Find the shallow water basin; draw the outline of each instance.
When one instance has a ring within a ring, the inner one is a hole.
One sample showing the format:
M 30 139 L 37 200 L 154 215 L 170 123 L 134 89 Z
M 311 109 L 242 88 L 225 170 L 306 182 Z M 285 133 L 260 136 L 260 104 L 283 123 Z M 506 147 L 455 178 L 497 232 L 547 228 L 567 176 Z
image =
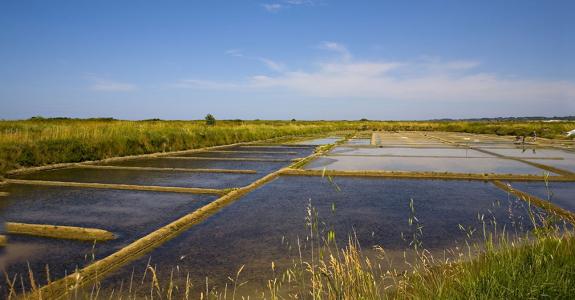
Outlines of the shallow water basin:
M 433 172 L 473 173 L 522 174 L 542 175 L 547 171 L 516 161 L 497 158 L 454 158 L 432 157 L 364 157 L 342 156 L 328 156 L 318 158 L 306 165 L 305 169 L 320 170 L 324 169 L 333 170 L 381 170 L 390 171 Z
M 7 188 L 11 195 L 3 198 L 0 213 L 2 221 L 84 227 L 108 230 L 116 235 L 116 239 L 96 244 L 79 241 L 43 238 L 31 236 L 9 235 L 7 246 L 0 250 L 0 267 L 4 267 L 9 275 L 21 274 L 27 277 L 29 261 L 30 268 L 40 281 L 45 280 L 45 265 L 49 265 L 51 278 L 56 279 L 70 273 L 77 267 L 81 267 L 95 259 L 105 257 L 131 242 L 169 223 L 186 214 L 190 213 L 216 199 L 216 196 L 150 192 L 48 187 L 36 187 L 10 184 Z
M 152 158 L 150 159 L 139 159 L 111 162 L 105 163 L 101 165 L 136 167 L 146 167 L 169 168 L 200 169 L 222 169 L 245 170 L 254 170 L 260 173 L 268 173 L 279 169 L 290 164 L 289 162 L 268 162 L 246 161 L 230 161 L 208 160 L 180 160 L 165 158 Z
M 461 157 L 465 158 L 472 157 L 494 157 L 494 156 L 467 148 L 433 148 L 427 147 L 423 148 L 401 147 L 366 148 L 337 147 L 329 153 L 335 155 L 380 156 L 428 156 Z
M 199 292 L 209 277 L 209 286 L 223 289 L 229 275 L 232 279 L 238 270 L 245 264 L 240 280 L 249 282 L 244 288 L 252 290 L 265 289 L 266 280 L 273 277 L 270 263 L 275 262 L 276 274 L 290 264 L 290 259 L 299 257 L 298 248 L 302 251 L 303 259 L 309 259 L 309 246 L 310 231 L 305 225 L 309 204 L 317 210 L 319 218 L 318 228 L 322 236 L 330 229 L 335 231 L 338 245 L 345 246 L 349 234 L 353 233 L 366 251 L 376 245 L 383 246 L 389 255 L 399 260 L 411 241 L 403 238 L 413 233 L 414 228 L 407 223 L 412 212 L 409 205 L 412 198 L 415 209 L 415 214 L 423 227 L 422 243 L 425 248 L 431 250 L 444 249 L 464 242 L 467 234 L 458 227 L 481 229 L 482 223 L 477 216 L 484 216 L 489 231 L 489 220 L 497 220 L 498 225 L 521 230 L 529 227 L 523 202 L 508 198 L 506 193 L 487 183 L 481 182 L 417 180 L 390 180 L 359 178 L 334 178 L 335 184 L 319 177 L 289 177 L 280 178 L 252 192 L 212 217 L 151 253 L 151 264 L 156 265 L 160 274 L 166 278 L 170 271 L 175 269 L 184 274 L 188 273 Z M 147 256 L 121 270 L 107 281 L 112 285 L 129 276 L 134 269 L 136 274 L 143 274 L 148 261 Z
M 571 159 L 575 159 L 575 152 L 571 152 L 555 149 L 544 148 L 526 147 L 519 147 L 515 148 L 483 148 L 484 150 L 498 154 L 507 156 L 523 158 L 556 158 Z
M 323 138 L 308 140 L 300 141 L 293 144 L 297 145 L 299 144 L 304 145 L 321 145 L 332 144 L 339 141 L 343 139 L 344 138 L 338 137 L 326 137 L 328 138 Z
M 72 182 L 97 183 L 123 184 L 180 187 L 213 188 L 218 189 L 239 187 L 247 185 L 264 174 L 240 174 L 206 173 L 180 172 L 158 171 L 122 170 L 71 168 L 36 172 L 14 177 L 18 179 Z
M 565 209 L 575 212 L 575 182 L 548 182 L 547 184 L 544 182 L 510 182 L 511 186 L 516 189 L 538 197 L 544 200 L 547 200 Z

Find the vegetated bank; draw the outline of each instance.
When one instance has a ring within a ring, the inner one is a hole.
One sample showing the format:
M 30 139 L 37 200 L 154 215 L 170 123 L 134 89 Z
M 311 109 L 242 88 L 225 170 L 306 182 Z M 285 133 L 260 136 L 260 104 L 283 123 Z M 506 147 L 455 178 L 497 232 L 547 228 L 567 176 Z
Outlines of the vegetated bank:
M 386 130 L 428 131 L 438 131 L 461 132 L 477 134 L 512 135 L 513 136 L 530 136 L 535 132 L 537 137 L 566 139 L 566 133 L 571 130 L 575 129 L 575 121 L 559 121 L 555 122 L 543 121 L 519 121 L 482 120 L 478 121 L 385 121 L 381 122 L 377 121 L 371 121 L 365 122 L 360 126 L 368 128 Z
M 28 120 L 12 121 L 0 121 L 0 176 L 9 170 L 21 167 L 39 166 L 56 163 L 77 162 L 121 156 L 190 149 L 288 136 L 297 136 L 327 133 L 340 130 L 386 130 L 445 131 L 507 135 L 528 135 L 534 132 L 540 137 L 557 138 L 563 137 L 564 133 L 575 128 L 575 121 L 546 122 L 542 121 L 351 121 L 252 121 L 232 120 L 218 121 L 213 125 L 207 125 L 205 121 L 170 121 L 156 120 L 128 121 L 109 119 L 32 118 Z
M 419 299 L 433 298 L 438 299 L 534 299 L 538 298 L 567 299 L 575 296 L 575 240 L 571 232 L 566 235 L 550 235 L 542 236 L 525 244 L 512 244 L 505 239 L 501 247 L 489 247 L 487 251 L 478 257 L 467 262 L 452 264 L 417 272 L 407 280 L 398 293 L 392 293 L 392 298 Z
M 129 121 L 109 120 L 33 119 L 22 121 L 0 121 L 0 175 L 9 170 L 21 167 L 37 166 L 58 163 L 77 162 L 122 156 L 182 150 L 267 139 L 286 136 L 310 135 L 331 132 L 344 128 L 344 124 L 307 122 L 254 122 L 220 121 L 215 125 L 206 125 L 204 121 Z

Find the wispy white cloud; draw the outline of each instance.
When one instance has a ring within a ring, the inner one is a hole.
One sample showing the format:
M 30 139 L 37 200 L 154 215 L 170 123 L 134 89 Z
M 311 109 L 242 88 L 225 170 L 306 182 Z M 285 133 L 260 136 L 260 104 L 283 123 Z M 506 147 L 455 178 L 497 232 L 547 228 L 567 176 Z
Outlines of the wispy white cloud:
M 325 1 L 321 0 L 284 0 L 281 2 L 294 6 L 312 6 L 325 5 Z
M 335 52 L 341 55 L 341 57 L 345 60 L 349 60 L 353 57 L 349 51 L 345 46 L 341 44 L 336 42 L 324 41 L 318 46 L 321 49 Z
M 238 57 L 243 57 L 243 54 L 241 50 L 239 49 L 230 49 L 225 52 L 228 55 Z
M 575 82 L 562 80 L 524 79 L 480 71 L 480 62 L 473 60 L 443 60 L 439 58 L 420 58 L 406 61 L 362 60 L 355 59 L 345 46 L 334 42 L 323 42 L 320 48 L 340 53 L 336 59 L 315 63 L 308 70 L 288 71 L 286 67 L 276 68 L 276 75 L 255 75 L 244 81 L 234 82 L 206 82 L 195 80 L 192 88 L 237 89 L 257 91 L 276 90 L 293 93 L 298 96 L 332 99 L 371 99 L 390 102 L 397 101 L 459 102 L 497 101 L 503 103 L 515 103 L 519 105 L 544 101 L 551 103 L 567 103 L 575 98 Z
M 324 2 L 317 0 L 282 0 L 284 1 L 280 1 L 272 3 L 262 3 L 261 6 L 268 12 L 272 13 L 276 13 L 280 11 L 291 7 L 304 6 L 314 6 Z
M 385 100 L 395 100 L 456 101 L 460 102 L 489 100 L 510 101 L 538 101 L 559 100 L 564 101 L 575 97 L 575 86 L 573 82 L 511 79 L 485 73 L 475 73 L 464 75 L 446 73 L 443 71 L 439 73 L 432 71 L 422 74 L 395 76 L 394 73 L 400 71 L 404 68 L 418 68 L 411 63 L 387 62 L 354 62 L 352 63 L 334 63 L 320 66 L 318 70 L 307 72 L 293 72 L 285 73 L 280 76 L 254 76 L 250 84 L 259 88 L 281 88 L 291 90 L 302 95 L 326 98 L 342 98 L 355 99 L 364 98 Z
M 133 84 L 129 83 L 119 82 L 101 78 L 92 75 L 87 76 L 88 80 L 92 81 L 92 83 L 89 87 L 90 90 L 102 92 L 128 92 L 137 90 L 137 86 Z
M 278 12 L 284 8 L 285 8 L 285 6 L 279 3 L 263 3 L 265 4 L 261 4 L 261 5 L 265 10 L 269 12 L 274 13 Z
M 224 82 L 208 80 L 196 79 L 184 79 L 180 80 L 175 83 L 168 85 L 168 87 L 177 88 L 199 89 L 216 90 L 236 90 L 240 89 L 247 88 L 247 85 L 239 83 Z
M 267 58 L 259 57 L 258 60 L 265 64 L 268 68 L 274 71 L 280 72 L 284 70 L 285 68 L 284 64 L 281 63 Z
M 245 58 L 246 59 L 259 61 L 260 62 L 270 69 L 270 70 L 278 72 L 283 71 L 285 70 L 285 66 L 283 63 L 273 60 L 269 58 L 256 56 L 250 56 L 244 55 L 242 51 L 239 49 L 230 49 L 226 51 L 226 54 L 235 57 Z

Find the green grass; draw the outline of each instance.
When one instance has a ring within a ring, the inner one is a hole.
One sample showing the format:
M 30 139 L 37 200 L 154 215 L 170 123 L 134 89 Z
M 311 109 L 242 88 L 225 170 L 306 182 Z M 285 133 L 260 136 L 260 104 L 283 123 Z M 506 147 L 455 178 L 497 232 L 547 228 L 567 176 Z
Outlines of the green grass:
M 37 166 L 56 163 L 77 162 L 102 159 L 111 157 L 190 149 L 241 142 L 245 142 L 293 135 L 297 136 L 319 134 L 342 130 L 409 130 L 448 131 L 505 135 L 527 135 L 535 130 L 540 137 L 561 138 L 565 132 L 575 128 L 575 122 L 504 121 L 496 122 L 479 121 L 475 122 L 459 121 L 440 122 L 414 121 L 280 121 L 243 121 L 239 120 L 219 121 L 213 126 L 206 126 L 204 121 L 166 121 L 158 120 L 136 121 L 124 121 L 109 119 L 90 119 L 86 120 L 61 118 L 51 119 L 37 118 L 23 121 L 0 121 L 0 176 L 9 170 L 21 167 Z
M 342 128 L 337 124 L 293 124 L 288 122 L 243 124 L 232 122 L 219 122 L 214 126 L 206 126 L 203 122 L 187 121 L 128 121 L 74 120 L 32 120 L 28 121 L 0 121 L 0 175 L 6 171 L 20 167 L 37 166 L 54 163 L 77 162 L 102 159 L 111 157 L 173 151 L 244 142 L 296 135 L 310 135 L 330 132 Z
M 544 298 L 557 299 L 569 299 L 575 295 L 575 239 L 570 236 L 547 236 L 522 244 L 512 244 L 505 239 L 500 247 L 489 249 L 478 257 L 467 262 L 459 262 L 441 267 L 418 271 L 404 279 L 402 288 L 389 295 L 393 298 L 406 299 L 536 299 Z

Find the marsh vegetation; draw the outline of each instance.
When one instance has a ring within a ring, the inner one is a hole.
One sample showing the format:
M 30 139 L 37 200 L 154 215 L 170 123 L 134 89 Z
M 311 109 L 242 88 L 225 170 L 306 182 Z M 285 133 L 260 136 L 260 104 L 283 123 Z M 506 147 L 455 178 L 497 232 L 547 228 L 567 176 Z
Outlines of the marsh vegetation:
M 289 121 L 259 121 L 221 120 L 216 123 L 210 117 L 209 126 L 207 121 L 164 121 L 160 120 L 126 121 L 110 119 L 91 119 L 87 120 L 60 118 L 51 119 L 33 118 L 28 120 L 18 121 L 0 121 L 0 174 L 18 167 L 38 166 L 48 164 L 97 160 L 112 157 L 181 150 L 291 136 L 313 135 L 343 130 L 430 131 L 445 131 L 505 135 L 529 135 L 536 132 L 539 137 L 556 138 L 564 138 L 566 132 L 575 128 L 575 121 L 552 122 L 532 121 L 504 121 L 498 122 L 476 121 Z

